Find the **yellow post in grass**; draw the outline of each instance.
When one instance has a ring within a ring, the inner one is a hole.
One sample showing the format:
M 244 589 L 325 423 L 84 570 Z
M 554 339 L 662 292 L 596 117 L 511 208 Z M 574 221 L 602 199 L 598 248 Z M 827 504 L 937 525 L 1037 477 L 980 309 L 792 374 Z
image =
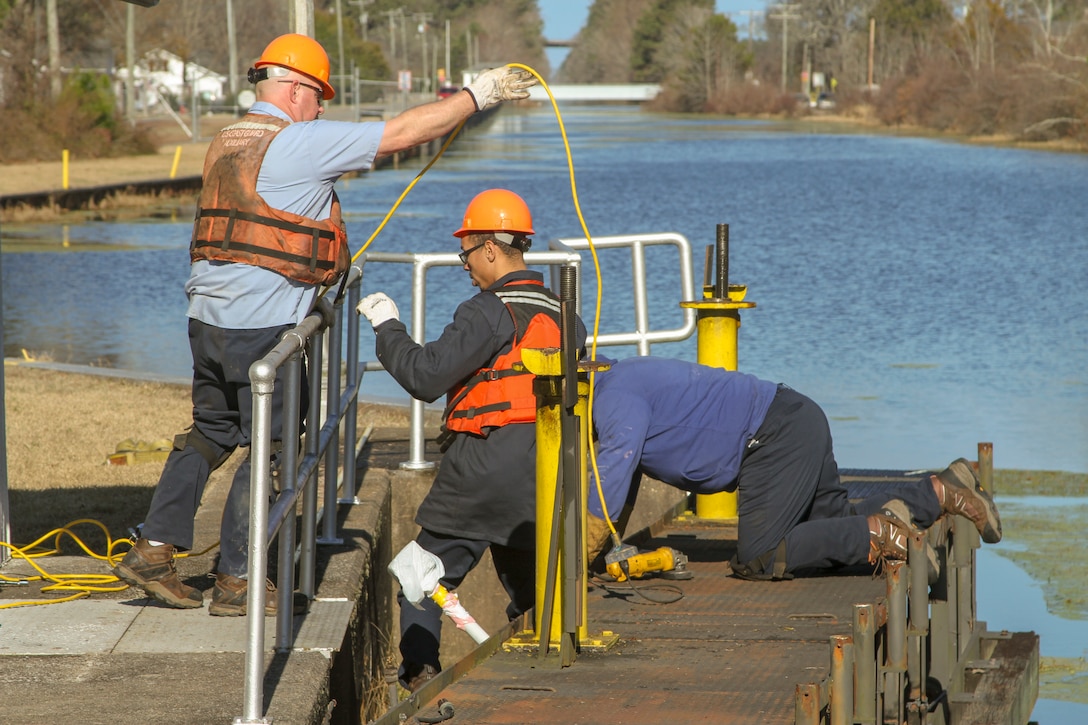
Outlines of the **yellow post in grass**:
M 746 285 L 728 285 L 728 225 L 719 224 L 717 230 L 716 283 L 704 285 L 702 301 L 680 302 L 681 307 L 697 310 L 697 354 L 699 363 L 728 370 L 738 370 L 738 333 L 740 322 L 739 310 L 756 307 L 755 302 L 743 301 L 747 291 Z M 713 494 L 700 494 L 696 496 L 696 515 L 700 518 L 720 520 L 736 520 L 738 513 L 737 492 L 721 492 Z
M 175 146 L 176 147 L 172 165 L 169 178 L 172 179 L 176 178 L 176 176 L 180 160 L 182 149 L 182 145 Z
M 67 190 L 69 187 L 69 149 L 62 149 L 62 189 Z

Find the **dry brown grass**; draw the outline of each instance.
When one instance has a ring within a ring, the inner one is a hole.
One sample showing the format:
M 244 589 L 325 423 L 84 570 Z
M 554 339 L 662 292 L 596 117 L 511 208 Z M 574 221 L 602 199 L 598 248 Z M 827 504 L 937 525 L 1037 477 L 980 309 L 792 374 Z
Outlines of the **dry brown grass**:
M 4 367 L 9 490 L 13 544 L 25 544 L 76 519 L 90 518 L 104 523 L 113 538 L 122 537 L 144 518 L 163 467 L 162 461 L 119 466 L 107 464 L 107 457 L 126 439 L 149 442 L 172 438 L 191 423 L 190 389 L 185 386 L 72 373 L 9 364 Z M 407 408 L 362 403 L 359 416 L 360 432 L 367 426 L 407 426 Z M 99 551 L 103 539 L 94 528 L 87 528 L 87 541 Z

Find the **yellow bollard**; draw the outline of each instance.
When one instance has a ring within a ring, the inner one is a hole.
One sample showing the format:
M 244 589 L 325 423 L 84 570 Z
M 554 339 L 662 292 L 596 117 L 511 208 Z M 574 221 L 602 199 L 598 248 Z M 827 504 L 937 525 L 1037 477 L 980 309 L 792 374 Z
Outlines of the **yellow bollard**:
M 718 287 L 723 287 L 724 296 L 715 296 L 717 290 L 714 285 L 704 285 L 702 301 L 680 302 L 681 307 L 697 310 L 697 354 L 699 363 L 728 370 L 738 370 L 738 332 L 740 325 L 739 309 L 755 308 L 756 304 L 744 300 L 747 290 L 746 285 L 729 285 L 720 273 Z M 696 514 L 699 518 L 736 521 L 738 514 L 737 492 L 721 492 L 713 494 L 700 494 L 696 496 Z M 727 267 L 728 247 L 728 225 L 719 225 L 718 257 L 717 264 L 719 271 Z
M 574 412 L 579 421 L 579 481 L 572 482 L 578 489 L 574 498 L 582 507 L 580 540 L 583 552 L 569 552 L 562 549 L 563 535 L 555 520 L 558 477 L 562 463 L 562 359 L 558 348 L 539 350 L 523 350 L 523 364 L 535 375 L 534 388 L 537 395 L 536 442 L 536 589 L 533 630 L 515 634 L 502 646 L 509 650 L 540 650 L 541 632 L 548 631 L 548 650 L 558 649 L 562 642 L 564 601 L 563 578 L 564 562 L 571 556 L 582 562 L 577 579 L 579 590 L 574 598 L 577 603 L 576 634 L 580 649 L 605 649 L 619 640 L 610 630 L 594 636 L 589 636 L 587 599 L 588 575 L 584 552 L 588 472 L 585 463 L 589 437 L 588 402 L 589 387 L 588 370 L 607 370 L 607 365 L 579 362 L 578 397 Z M 551 606 L 546 608 L 549 562 L 554 547 L 559 547 L 554 569 Z M 560 531 L 558 540 L 552 541 L 553 531 Z
M 62 149 L 62 189 L 67 190 L 69 187 L 69 149 Z
M 176 176 L 180 160 L 182 150 L 182 146 L 178 145 L 176 148 L 171 169 L 169 178 L 172 179 L 176 178 Z

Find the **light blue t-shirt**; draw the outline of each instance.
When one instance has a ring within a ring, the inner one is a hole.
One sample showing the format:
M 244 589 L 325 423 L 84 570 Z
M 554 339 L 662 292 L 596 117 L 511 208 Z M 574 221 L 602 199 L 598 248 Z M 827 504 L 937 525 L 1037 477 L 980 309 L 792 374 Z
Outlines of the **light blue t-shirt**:
M 292 123 L 277 134 L 268 149 L 258 176 L 256 192 L 273 208 L 321 220 L 330 217 L 334 184 L 346 172 L 368 170 L 375 160 L 384 129 L 384 122 L 339 122 L 320 120 Z M 189 300 L 188 317 L 225 329 L 257 329 L 301 322 L 311 310 L 319 290 L 318 286 L 298 282 L 271 271 L 245 264 L 201 260 L 193 264 L 185 289 Z M 290 120 L 279 108 L 265 101 L 252 105 L 250 113 L 264 114 Z

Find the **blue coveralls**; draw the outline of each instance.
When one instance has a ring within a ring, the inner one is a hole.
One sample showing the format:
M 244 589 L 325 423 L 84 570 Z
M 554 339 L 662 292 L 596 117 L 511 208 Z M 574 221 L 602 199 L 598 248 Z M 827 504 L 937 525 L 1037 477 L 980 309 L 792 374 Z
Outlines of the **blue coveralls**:
M 839 478 L 827 417 L 815 402 L 790 388 L 745 374 L 672 359 L 641 357 L 622 360 L 597 376 L 592 420 L 598 436 L 597 463 L 610 516 L 616 519 L 625 503 L 633 503 L 642 474 L 684 490 L 703 494 L 738 490 L 738 561 L 743 565 L 776 550 L 783 540 L 786 546 L 786 572 L 866 563 L 871 549 L 867 516 L 880 510 L 887 501 L 898 498 L 905 502 L 918 526 L 927 528 L 941 515 L 941 507 L 928 479 L 890 484 L 878 494 L 853 504 Z M 603 516 L 595 484 L 591 480 L 588 509 L 597 516 Z M 775 557 L 767 556 L 760 572 L 770 575 Z
M 302 321 L 311 312 L 319 287 L 291 280 L 277 273 L 247 264 L 200 261 L 193 264 L 185 289 L 188 299 L 189 335 L 193 361 L 193 427 L 216 453 L 225 458 L 238 447 L 249 447 L 251 436 L 251 397 L 248 373 L 251 364 L 269 352 L 284 332 Z M 266 153 L 257 181 L 257 192 L 274 208 L 320 220 L 330 217 L 334 182 L 349 171 L 369 170 L 376 158 L 385 125 L 379 122 L 355 123 L 317 120 L 293 123 L 279 132 Z M 206 456 L 189 443 L 170 452 L 142 529 L 143 538 L 169 543 L 184 551 L 192 547 L 195 515 L 212 468 Z M 248 457 L 237 468 L 225 506 L 221 527 L 219 572 L 245 579 L 248 565 L 249 491 L 250 463 Z M 273 397 L 273 439 L 280 439 L 283 388 L 278 382 Z M 274 105 L 258 101 L 249 111 L 291 120 Z

